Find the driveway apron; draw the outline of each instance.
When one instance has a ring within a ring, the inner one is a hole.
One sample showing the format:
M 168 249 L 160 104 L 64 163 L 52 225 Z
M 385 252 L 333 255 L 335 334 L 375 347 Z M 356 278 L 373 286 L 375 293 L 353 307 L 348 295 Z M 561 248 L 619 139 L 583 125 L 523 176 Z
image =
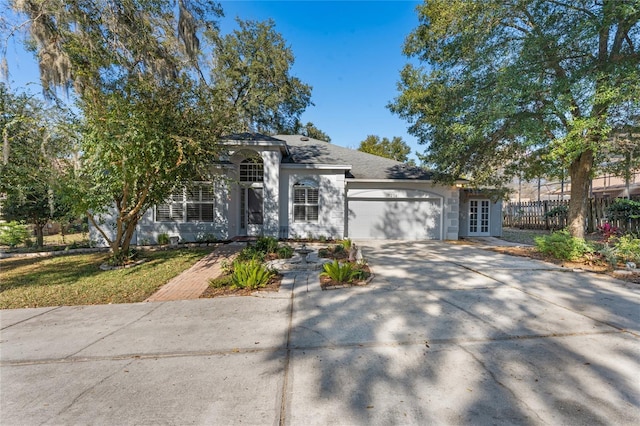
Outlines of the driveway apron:
M 267 298 L 242 297 L 102 306 L 48 308 L 0 311 L 0 424 L 250 424 L 257 425 L 522 424 L 636 424 L 640 422 L 640 297 L 639 288 L 599 275 L 569 271 L 542 262 L 508 256 L 468 246 L 438 242 L 361 242 L 362 250 L 376 276 L 368 286 L 321 291 L 316 272 L 287 272 L 280 293 Z

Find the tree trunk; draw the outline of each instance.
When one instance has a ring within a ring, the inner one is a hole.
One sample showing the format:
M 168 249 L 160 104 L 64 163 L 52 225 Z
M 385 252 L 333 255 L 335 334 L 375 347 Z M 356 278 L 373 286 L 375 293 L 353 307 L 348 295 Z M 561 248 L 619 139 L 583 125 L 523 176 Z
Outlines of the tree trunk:
M 121 249 L 126 253 L 129 252 L 131 240 L 137 224 L 138 220 L 133 220 L 126 223 Z
M 34 228 L 36 236 L 36 246 L 40 248 L 44 246 L 43 229 L 45 225 L 45 224 L 34 223 Z
M 593 166 L 594 157 L 592 150 L 587 150 L 571 163 L 569 170 L 571 182 L 571 195 L 569 203 L 567 228 L 571 235 L 578 238 L 584 238 L 586 226 L 587 203 L 588 199 L 591 173 Z

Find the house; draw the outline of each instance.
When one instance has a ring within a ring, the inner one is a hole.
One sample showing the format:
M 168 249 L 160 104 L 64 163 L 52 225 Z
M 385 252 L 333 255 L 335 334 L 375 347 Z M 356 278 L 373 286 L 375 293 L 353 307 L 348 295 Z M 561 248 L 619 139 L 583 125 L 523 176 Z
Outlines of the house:
M 392 160 L 298 135 L 277 135 L 272 137 L 253 133 L 229 135 L 223 142 L 228 150 L 228 158 L 216 166 L 218 178 L 215 182 L 196 183 L 188 188 L 179 188 L 165 203 L 147 211 L 139 223 L 133 240 L 135 244 L 155 243 L 159 234 L 179 235 L 181 242 L 263 235 L 284 238 L 324 237 L 329 238 L 417 240 L 456 240 L 462 236 L 501 236 L 501 203 L 492 201 L 480 192 L 470 192 L 459 187 L 433 183 L 431 172 Z M 93 230 L 91 238 L 98 239 L 98 233 Z
M 591 193 L 594 198 L 636 198 L 640 196 L 640 170 L 631 170 L 629 182 L 625 181 L 624 177 L 618 176 L 611 174 L 603 174 L 592 179 L 591 186 Z

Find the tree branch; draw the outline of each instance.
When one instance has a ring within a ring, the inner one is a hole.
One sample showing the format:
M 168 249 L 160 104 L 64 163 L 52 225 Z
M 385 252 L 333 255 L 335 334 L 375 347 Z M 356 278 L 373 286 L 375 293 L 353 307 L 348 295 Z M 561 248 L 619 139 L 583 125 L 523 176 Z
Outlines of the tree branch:
M 592 11 L 586 8 L 578 7 L 571 3 L 566 3 L 556 0 L 547 0 L 549 3 L 554 4 L 558 6 L 573 10 L 587 14 L 590 18 L 595 19 L 597 19 L 597 15 L 592 12 Z

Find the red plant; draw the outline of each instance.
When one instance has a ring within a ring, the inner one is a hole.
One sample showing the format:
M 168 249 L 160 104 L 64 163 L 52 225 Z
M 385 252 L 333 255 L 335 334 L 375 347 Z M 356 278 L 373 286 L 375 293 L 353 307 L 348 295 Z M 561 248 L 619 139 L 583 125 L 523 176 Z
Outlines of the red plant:
M 621 235 L 621 232 L 618 227 L 614 226 L 607 222 L 604 224 L 597 227 L 598 231 L 602 234 L 602 241 L 605 243 L 609 242 L 610 239 Z

